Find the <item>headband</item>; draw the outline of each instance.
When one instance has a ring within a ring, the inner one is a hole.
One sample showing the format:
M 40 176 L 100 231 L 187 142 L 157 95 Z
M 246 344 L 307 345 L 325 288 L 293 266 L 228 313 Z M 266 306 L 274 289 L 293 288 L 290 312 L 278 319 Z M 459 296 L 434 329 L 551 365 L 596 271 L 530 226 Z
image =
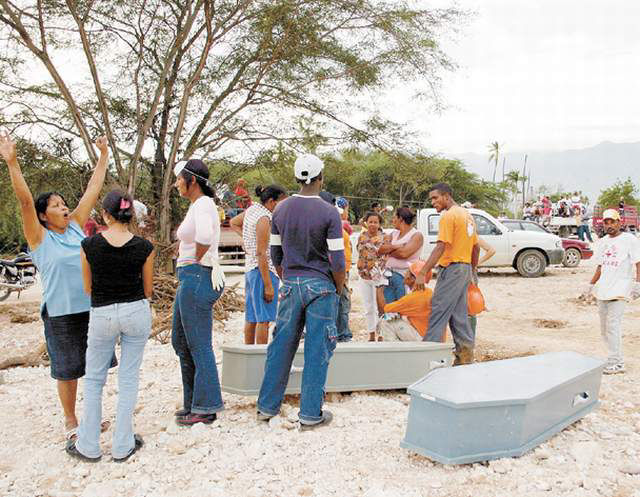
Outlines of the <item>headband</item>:
M 177 176 L 182 172 L 185 171 L 196 177 L 201 179 L 205 181 L 206 186 L 210 188 L 212 187 L 210 182 L 208 178 L 206 178 L 199 174 L 187 168 L 186 169 L 187 161 L 178 161 L 174 167 L 174 175 Z

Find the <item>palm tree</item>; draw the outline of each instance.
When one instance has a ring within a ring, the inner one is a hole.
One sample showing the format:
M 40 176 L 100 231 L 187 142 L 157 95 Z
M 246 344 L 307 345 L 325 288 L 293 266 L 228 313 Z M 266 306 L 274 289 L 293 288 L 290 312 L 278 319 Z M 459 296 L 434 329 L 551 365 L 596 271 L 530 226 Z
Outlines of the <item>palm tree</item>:
M 493 176 L 492 182 L 495 183 L 497 167 L 501 150 L 501 147 L 497 141 L 496 141 L 488 145 L 489 156 L 488 163 L 493 161 L 494 165 Z

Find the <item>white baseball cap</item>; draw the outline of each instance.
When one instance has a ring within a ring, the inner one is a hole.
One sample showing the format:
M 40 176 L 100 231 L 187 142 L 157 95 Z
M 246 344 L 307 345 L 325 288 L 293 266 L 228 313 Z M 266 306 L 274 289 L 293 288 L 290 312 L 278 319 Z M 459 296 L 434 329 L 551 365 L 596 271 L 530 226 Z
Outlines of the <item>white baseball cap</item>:
M 306 184 L 310 184 L 312 180 L 316 178 L 324 169 L 324 164 L 320 158 L 312 154 L 302 154 L 297 157 L 294 166 L 294 174 L 296 179 L 305 180 Z

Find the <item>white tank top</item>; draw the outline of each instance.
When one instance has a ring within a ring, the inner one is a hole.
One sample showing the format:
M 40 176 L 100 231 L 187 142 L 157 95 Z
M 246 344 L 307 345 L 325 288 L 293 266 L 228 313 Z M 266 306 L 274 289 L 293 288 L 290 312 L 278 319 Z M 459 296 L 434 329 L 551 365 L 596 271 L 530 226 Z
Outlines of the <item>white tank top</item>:
M 393 270 L 407 270 L 411 264 L 419 259 L 422 247 L 421 245 L 417 250 L 406 259 L 399 259 L 391 256 L 387 259 L 386 268 Z M 400 233 L 398 229 L 392 232 L 392 245 L 397 246 L 401 246 L 409 242 L 414 235 L 419 232 L 415 228 L 411 228 L 403 237 L 399 238 Z

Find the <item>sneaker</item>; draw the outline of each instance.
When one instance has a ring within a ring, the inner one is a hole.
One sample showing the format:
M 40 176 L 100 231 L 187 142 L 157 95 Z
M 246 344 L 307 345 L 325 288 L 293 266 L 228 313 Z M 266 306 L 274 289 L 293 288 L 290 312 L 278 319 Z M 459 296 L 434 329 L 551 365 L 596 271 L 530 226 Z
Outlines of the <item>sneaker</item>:
M 101 461 L 101 456 L 95 457 L 89 457 L 84 455 L 77 450 L 76 444 L 77 438 L 72 438 L 74 439 L 69 439 L 66 443 L 65 449 L 68 454 L 73 457 L 82 461 L 87 462 L 95 463 Z
M 134 434 L 134 446 L 129 453 L 125 456 L 121 458 L 113 458 L 113 461 L 117 463 L 125 462 L 143 446 L 144 442 L 141 436 L 137 434 Z
M 202 414 L 190 413 L 184 416 L 176 418 L 176 424 L 183 426 L 192 426 L 197 423 L 210 424 L 215 421 L 217 417 L 215 413 L 209 414 Z
M 301 420 L 299 430 L 302 431 L 312 430 L 318 427 L 328 425 L 332 421 L 333 417 L 332 413 L 327 410 L 322 410 L 322 418 L 319 422 L 312 424 L 305 424 Z
M 604 368 L 603 373 L 608 375 L 611 374 L 620 374 L 625 372 L 625 368 L 623 363 L 619 363 L 617 364 L 609 365 Z
M 257 412 L 257 416 L 256 416 L 258 421 L 267 421 L 267 422 L 273 417 L 275 416 L 267 414 L 266 414 L 258 410 Z
M 174 416 L 177 417 L 183 417 L 189 414 L 190 414 L 190 410 L 185 408 L 181 408 L 183 409 L 176 410 L 174 413 Z

